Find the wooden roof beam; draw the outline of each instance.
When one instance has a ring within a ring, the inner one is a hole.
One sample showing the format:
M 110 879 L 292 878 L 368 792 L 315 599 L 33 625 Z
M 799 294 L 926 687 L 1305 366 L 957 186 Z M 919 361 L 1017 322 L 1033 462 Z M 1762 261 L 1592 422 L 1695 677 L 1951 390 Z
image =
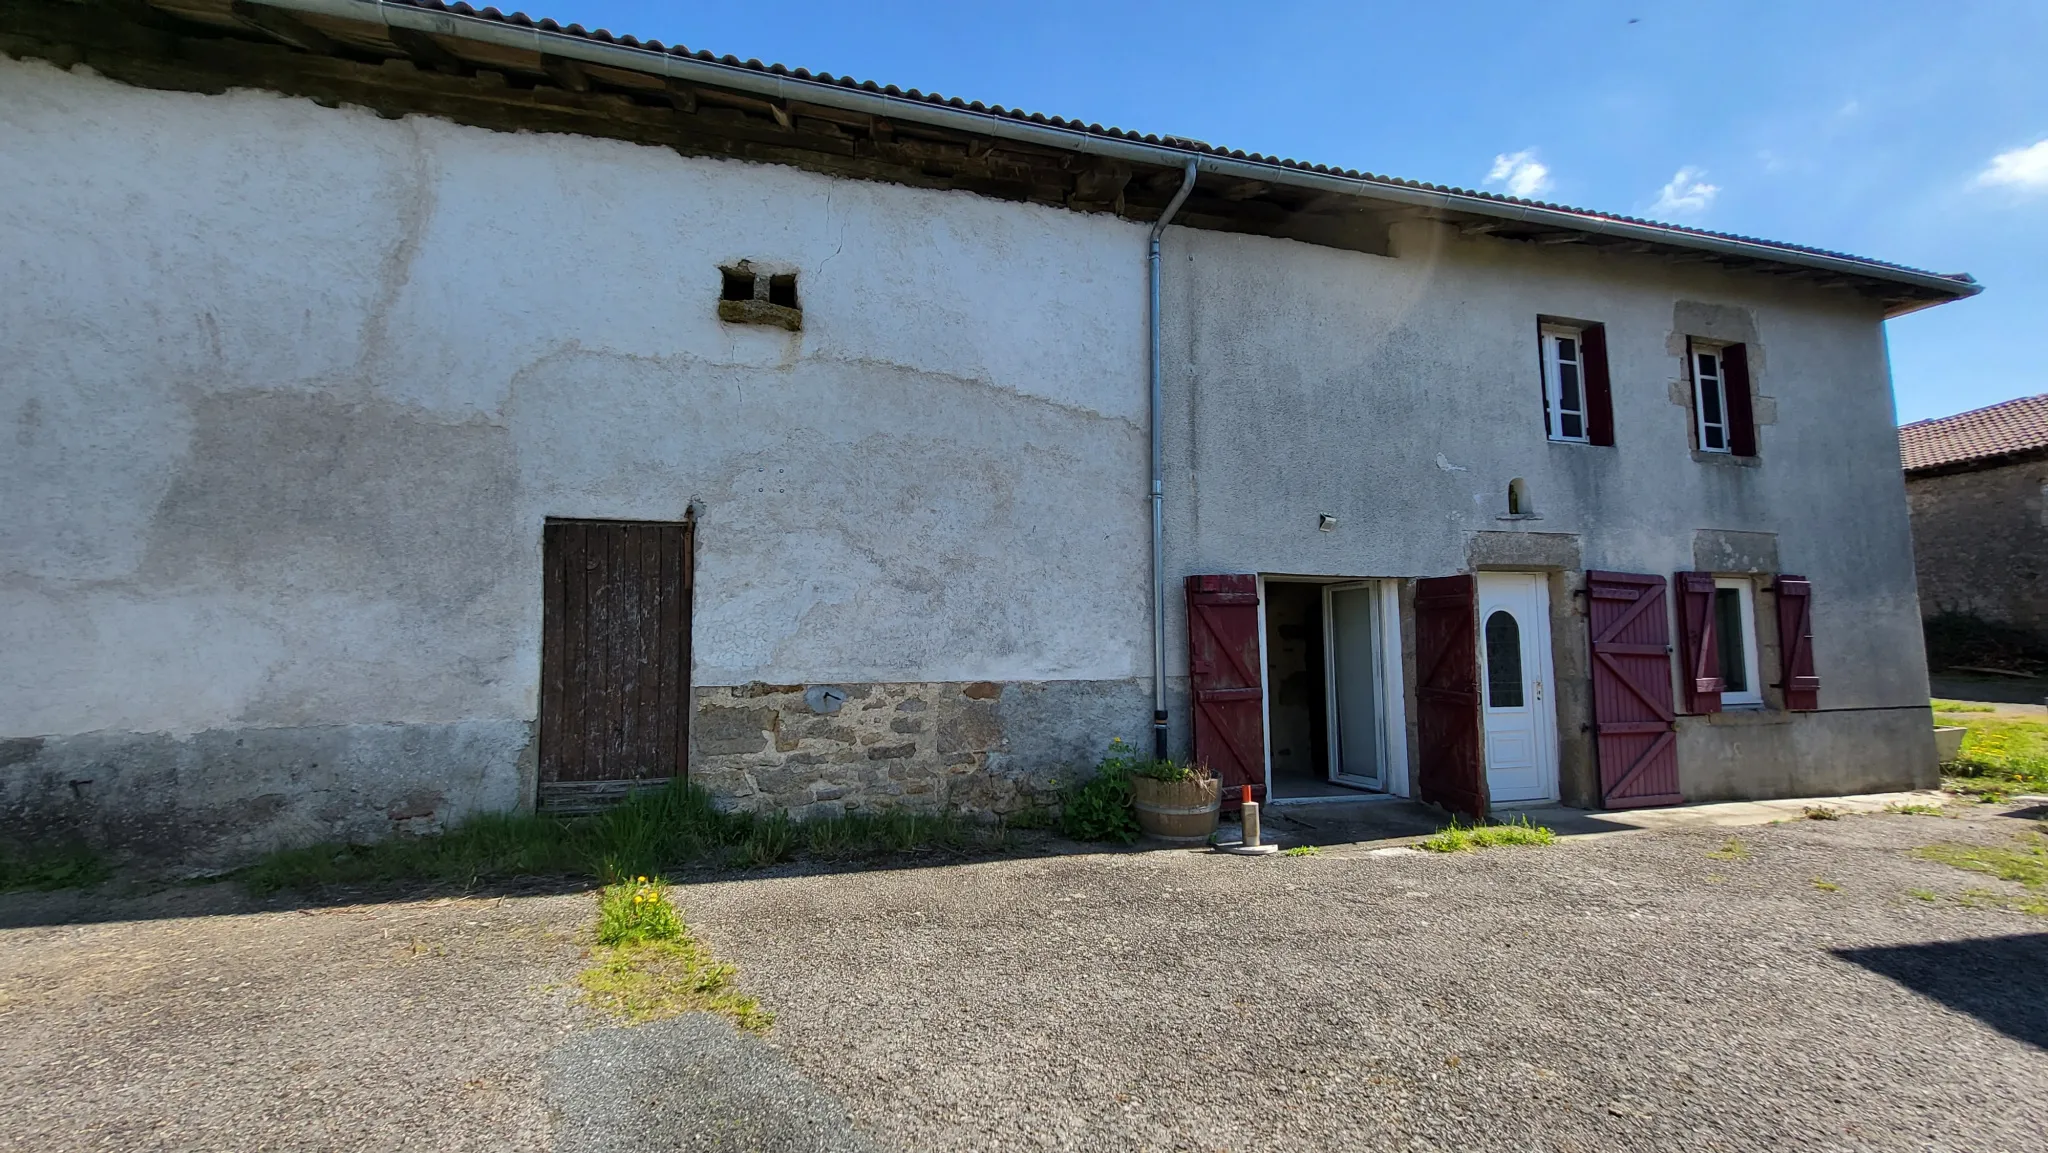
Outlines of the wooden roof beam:
M 238 23 L 260 32 L 291 47 L 316 54 L 331 55 L 339 47 L 335 41 L 286 10 L 255 5 L 245 0 L 233 0 L 230 11 Z

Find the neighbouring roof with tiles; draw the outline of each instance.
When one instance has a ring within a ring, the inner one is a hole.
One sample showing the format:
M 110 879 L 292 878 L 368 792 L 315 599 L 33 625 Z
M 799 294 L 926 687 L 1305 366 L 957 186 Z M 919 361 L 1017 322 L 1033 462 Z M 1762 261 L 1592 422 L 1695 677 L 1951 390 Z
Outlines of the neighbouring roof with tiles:
M 2048 448 L 2048 393 L 2016 399 L 1955 415 L 1908 424 L 1899 429 L 1902 463 L 1909 472 L 1995 459 Z

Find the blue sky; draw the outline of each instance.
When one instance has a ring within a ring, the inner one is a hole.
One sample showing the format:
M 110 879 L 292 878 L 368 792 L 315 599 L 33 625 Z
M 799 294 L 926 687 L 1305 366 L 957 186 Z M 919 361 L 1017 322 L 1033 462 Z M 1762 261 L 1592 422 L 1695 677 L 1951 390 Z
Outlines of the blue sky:
M 2048 389 L 2048 359 L 2032 344 L 2048 312 L 2048 4 L 1805 0 L 1747 3 L 1295 3 L 871 3 L 695 4 L 636 0 L 534 0 L 529 13 L 699 48 L 1103 123 L 1427 181 L 1532 194 L 1542 199 L 1834 249 L 1945 272 L 1970 271 L 1988 286 L 1983 296 L 1893 321 L 1889 335 L 1900 420 L 1942 415 Z

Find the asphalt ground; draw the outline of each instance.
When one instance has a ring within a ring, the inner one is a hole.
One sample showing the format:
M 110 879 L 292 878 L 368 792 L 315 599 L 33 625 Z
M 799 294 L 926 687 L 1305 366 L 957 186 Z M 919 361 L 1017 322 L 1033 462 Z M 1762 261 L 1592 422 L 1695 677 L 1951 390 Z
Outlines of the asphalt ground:
M 765 1041 L 703 1016 L 622 1029 L 575 1001 L 593 905 L 584 891 L 351 895 L 254 903 L 226 887 L 0 896 L 0 1149 L 611 1149 L 778 1150 L 1899 1149 L 2039 1150 L 2048 1127 L 2048 919 L 2005 906 L 2042 893 L 1909 855 L 1932 841 L 2023 847 L 2041 841 L 2030 809 L 1977 805 L 1954 817 L 1874 815 L 1739 828 L 1669 827 L 1439 857 L 1371 843 L 1327 845 L 1319 855 L 1249 859 L 1186 851 L 1098 853 L 1050 843 L 1010 859 L 704 879 L 677 888 L 694 928 L 778 1017 Z

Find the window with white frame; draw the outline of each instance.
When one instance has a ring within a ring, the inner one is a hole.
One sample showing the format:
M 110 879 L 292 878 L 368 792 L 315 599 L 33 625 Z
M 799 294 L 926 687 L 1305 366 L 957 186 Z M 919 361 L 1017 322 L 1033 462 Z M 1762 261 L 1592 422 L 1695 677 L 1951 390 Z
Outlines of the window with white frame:
M 1544 380 L 1548 434 L 1551 440 L 1582 442 L 1589 441 L 1583 340 L 1581 329 L 1558 326 L 1544 326 L 1541 331 Z
M 1763 703 L 1759 673 L 1759 659 L 1755 624 L 1754 583 L 1746 578 L 1717 577 L 1715 581 L 1715 634 L 1723 687 L 1721 701 L 1724 707 L 1761 707 Z
M 1722 347 L 1692 342 L 1689 348 L 1694 389 L 1694 404 L 1698 445 L 1702 451 L 1724 453 L 1731 452 L 1731 431 L 1727 400 L 1727 386 Z

